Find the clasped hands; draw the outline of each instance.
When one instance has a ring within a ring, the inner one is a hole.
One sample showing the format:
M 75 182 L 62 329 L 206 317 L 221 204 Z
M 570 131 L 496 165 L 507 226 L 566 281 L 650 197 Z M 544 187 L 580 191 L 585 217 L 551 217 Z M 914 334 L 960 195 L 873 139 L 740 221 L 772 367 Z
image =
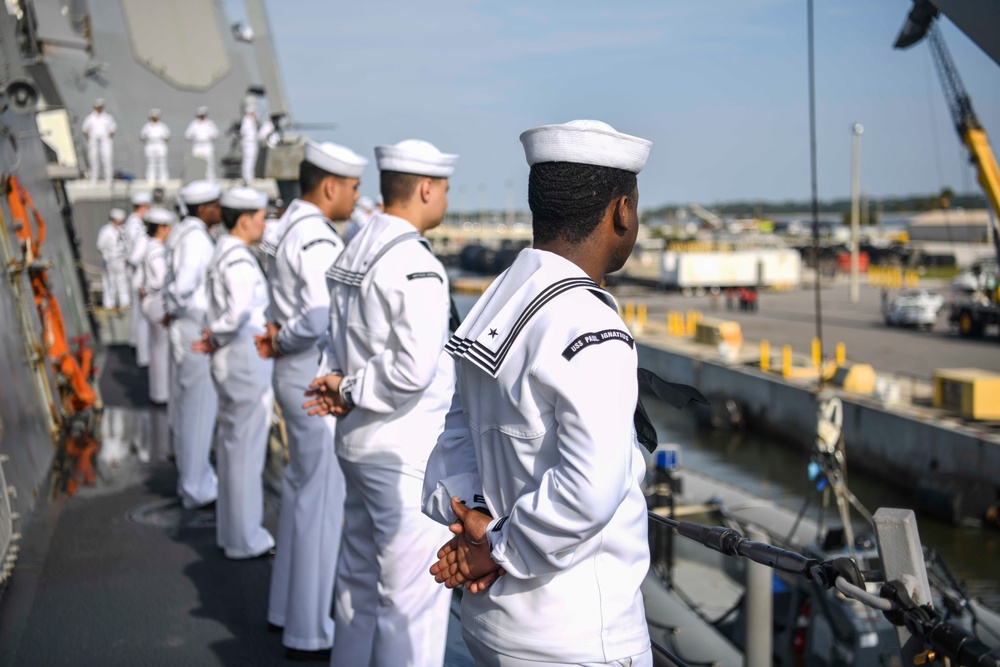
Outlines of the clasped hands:
M 213 342 L 210 328 L 203 329 L 203 334 L 202 338 L 194 342 L 191 347 L 192 351 L 205 354 L 213 354 L 219 347 Z
M 449 530 L 456 535 L 437 552 L 438 561 L 431 566 L 430 572 L 438 583 L 442 583 L 448 588 L 453 588 L 463 585 L 470 593 L 475 594 L 484 590 L 506 573 L 491 557 L 491 549 L 486 534 L 491 518 L 487 515 L 469 508 L 456 497 L 451 497 L 451 506 L 457 517 L 457 521 L 449 526 Z
M 265 359 L 272 358 L 276 358 L 280 356 L 277 350 L 276 342 L 277 336 L 280 330 L 279 326 L 272 322 L 266 322 L 266 333 L 259 335 L 254 335 L 255 346 L 260 357 Z
M 340 393 L 340 385 L 343 378 L 338 374 L 329 374 L 316 378 L 310 385 L 309 390 L 304 394 L 311 399 L 301 406 L 307 411 L 309 416 L 323 416 L 332 415 L 336 417 L 345 417 L 355 406 L 345 403 Z

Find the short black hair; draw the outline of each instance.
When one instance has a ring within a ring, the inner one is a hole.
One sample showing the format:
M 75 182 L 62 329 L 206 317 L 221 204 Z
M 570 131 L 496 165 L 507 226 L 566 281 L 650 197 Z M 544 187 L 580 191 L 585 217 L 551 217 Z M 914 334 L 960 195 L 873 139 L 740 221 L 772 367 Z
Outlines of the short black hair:
M 383 199 L 384 207 L 404 203 L 410 199 L 422 179 L 428 177 L 408 173 L 386 170 L 382 170 L 380 174 L 380 192 Z
M 188 212 L 187 215 L 198 218 L 204 220 L 200 214 L 200 207 L 210 205 L 216 203 L 220 201 L 219 199 L 209 201 L 196 204 L 187 204 L 186 207 Z
M 314 164 L 305 161 L 301 161 L 299 169 L 299 185 L 301 194 L 305 195 L 313 191 L 319 187 L 325 178 L 332 176 L 337 177 L 336 175 L 322 169 Z
M 152 223 L 144 221 L 144 224 L 147 236 L 152 237 L 157 233 L 161 225 L 157 223 Z
M 249 212 L 248 211 L 229 208 L 225 207 L 221 207 L 221 219 L 227 230 L 232 230 L 235 226 L 241 214 Z
M 589 237 L 599 223 L 609 204 L 620 196 L 635 194 L 637 187 L 636 173 L 616 168 L 565 162 L 546 162 L 533 165 L 529 171 L 528 200 L 533 219 L 533 237 L 535 243 L 546 243 L 561 239 L 573 245 L 579 244 Z

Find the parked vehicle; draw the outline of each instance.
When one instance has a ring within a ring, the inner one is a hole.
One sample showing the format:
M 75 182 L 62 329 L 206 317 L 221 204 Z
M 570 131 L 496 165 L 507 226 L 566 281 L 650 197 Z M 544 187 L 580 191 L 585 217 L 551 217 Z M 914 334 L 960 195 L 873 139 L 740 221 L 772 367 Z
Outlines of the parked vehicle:
M 944 306 L 944 296 L 921 289 L 902 290 L 891 302 L 884 312 L 886 326 L 910 326 L 925 330 L 932 329 L 937 320 L 938 315 Z

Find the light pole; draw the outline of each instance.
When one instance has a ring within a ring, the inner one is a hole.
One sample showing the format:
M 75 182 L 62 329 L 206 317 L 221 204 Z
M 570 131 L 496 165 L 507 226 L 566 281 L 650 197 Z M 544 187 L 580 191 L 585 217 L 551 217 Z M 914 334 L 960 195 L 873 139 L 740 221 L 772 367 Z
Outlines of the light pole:
M 855 123 L 851 126 L 852 138 L 852 175 L 851 194 L 852 198 L 851 221 L 851 246 L 850 269 L 850 301 L 855 304 L 859 302 L 859 222 L 860 204 L 859 200 L 860 186 L 860 138 L 864 128 L 860 123 Z

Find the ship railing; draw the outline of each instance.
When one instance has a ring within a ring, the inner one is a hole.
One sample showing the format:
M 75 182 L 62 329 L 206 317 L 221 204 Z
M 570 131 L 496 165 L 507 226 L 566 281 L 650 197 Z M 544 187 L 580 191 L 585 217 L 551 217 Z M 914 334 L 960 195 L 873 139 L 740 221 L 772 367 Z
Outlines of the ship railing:
M 650 522 L 668 527 L 682 536 L 727 556 L 744 558 L 778 571 L 803 577 L 822 588 L 834 588 L 846 597 L 882 613 L 896 627 L 903 664 L 924 664 L 940 658 L 949 658 L 953 664 L 968 667 L 1000 667 L 1000 652 L 995 652 L 973 635 L 943 619 L 942 615 L 931 606 L 930 586 L 914 513 L 910 510 L 882 508 L 874 514 L 874 523 L 882 570 L 861 572 L 853 559 L 843 557 L 821 561 L 765 543 L 751 541 L 732 528 L 721 526 L 708 526 L 673 519 L 650 511 L 647 516 Z M 654 651 L 673 664 L 685 665 L 663 647 L 655 646 Z M 868 591 L 868 584 L 882 584 L 877 591 Z

